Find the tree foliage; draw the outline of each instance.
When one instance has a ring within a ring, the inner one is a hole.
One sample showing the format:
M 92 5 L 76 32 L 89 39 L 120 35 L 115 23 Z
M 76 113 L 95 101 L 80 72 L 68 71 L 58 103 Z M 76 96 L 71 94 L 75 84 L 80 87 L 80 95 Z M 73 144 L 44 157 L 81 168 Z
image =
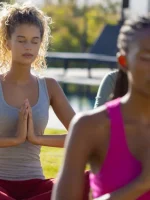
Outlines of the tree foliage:
M 63 51 L 72 52 L 85 52 L 89 49 L 101 32 L 105 24 L 108 23 L 114 24 L 118 22 L 120 16 L 119 11 L 120 6 L 119 3 L 113 2 L 110 0 L 101 1 L 101 3 L 93 6 L 89 6 L 86 4 L 87 0 L 85 0 L 85 4 L 81 6 L 77 5 L 75 0 L 57 0 L 57 4 L 54 4 L 55 1 L 49 0 L 45 0 L 45 5 L 42 10 L 47 13 L 53 19 L 53 23 L 51 28 L 52 32 L 52 43 L 49 48 L 49 50 L 63 52 Z

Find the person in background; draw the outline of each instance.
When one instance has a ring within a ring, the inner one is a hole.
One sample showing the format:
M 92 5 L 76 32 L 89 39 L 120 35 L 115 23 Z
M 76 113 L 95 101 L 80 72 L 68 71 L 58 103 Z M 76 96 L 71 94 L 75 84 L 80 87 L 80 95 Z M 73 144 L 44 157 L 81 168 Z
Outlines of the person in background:
M 128 82 L 126 73 L 124 72 L 120 69 L 113 71 L 105 75 L 100 84 L 97 94 L 95 102 L 94 108 L 96 108 L 113 99 L 124 96 L 127 92 L 128 88 Z

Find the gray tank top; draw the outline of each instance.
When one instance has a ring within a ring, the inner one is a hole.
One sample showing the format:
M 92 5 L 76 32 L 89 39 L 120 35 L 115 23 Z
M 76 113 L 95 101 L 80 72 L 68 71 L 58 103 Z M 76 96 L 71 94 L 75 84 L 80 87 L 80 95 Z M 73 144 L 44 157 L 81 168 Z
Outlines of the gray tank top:
M 0 179 L 7 180 L 19 180 L 40 179 L 44 179 L 44 177 L 39 156 L 41 148 L 39 145 L 34 145 L 27 141 L 23 142 L 25 143 L 12 147 L 0 148 Z M 49 113 L 49 98 L 46 83 L 44 78 L 37 78 L 39 87 L 39 95 L 37 103 L 32 107 L 33 119 L 34 124 L 35 134 L 39 134 L 43 133 L 48 121 Z M 18 119 L 18 115 L 19 109 L 8 105 L 4 99 L 1 82 L 0 84 L 0 136 L 14 136 L 16 133 Z

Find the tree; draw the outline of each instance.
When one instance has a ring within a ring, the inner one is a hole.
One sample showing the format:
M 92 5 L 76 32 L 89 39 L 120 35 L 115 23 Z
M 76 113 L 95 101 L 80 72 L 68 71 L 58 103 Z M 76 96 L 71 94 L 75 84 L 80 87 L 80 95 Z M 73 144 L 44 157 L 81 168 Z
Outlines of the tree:
M 107 21 L 107 15 L 108 17 L 110 13 L 111 14 L 116 15 L 118 12 L 121 6 L 121 3 L 119 2 L 114 2 L 111 0 L 107 0 L 103 1 L 103 2 L 99 4 L 100 9 L 103 13 L 105 21 L 106 23 Z
M 117 23 L 117 19 L 119 19 L 118 14 L 113 14 L 113 12 L 108 9 L 107 6 L 103 7 L 105 10 L 105 13 L 99 5 L 92 6 L 90 7 L 85 4 L 86 5 L 82 7 L 78 7 L 75 3 L 74 5 L 72 0 L 67 0 L 71 2 L 68 4 L 64 2 L 66 0 L 62 0 L 61 5 L 60 7 L 60 4 L 49 4 L 44 6 L 43 10 L 48 16 L 52 17 L 54 23 L 51 25 L 52 33 L 52 46 L 51 44 L 48 50 L 64 52 L 62 51 L 77 52 L 86 52 L 93 43 L 100 33 L 105 23 L 107 22 L 112 24 Z
M 11 4 L 15 3 L 15 0 L 0 0 L 0 2 L 6 2 Z

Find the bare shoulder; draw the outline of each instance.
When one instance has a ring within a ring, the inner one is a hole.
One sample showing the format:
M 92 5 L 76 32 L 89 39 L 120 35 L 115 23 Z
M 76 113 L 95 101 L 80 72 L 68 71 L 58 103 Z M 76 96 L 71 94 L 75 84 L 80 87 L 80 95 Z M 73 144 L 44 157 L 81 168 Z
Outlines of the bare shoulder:
M 84 126 L 86 124 L 88 127 L 89 129 L 91 126 L 91 129 L 93 124 L 96 127 L 100 125 L 102 122 L 102 124 L 106 123 L 107 119 L 107 117 L 106 106 L 104 105 L 102 106 L 101 106 L 95 109 L 84 112 L 82 112 L 78 114 L 73 118 L 72 123 L 77 125 Z
M 86 137 L 93 138 L 94 135 L 96 139 L 104 137 L 103 136 L 103 135 L 105 136 L 108 134 L 105 134 L 107 130 L 109 127 L 109 121 L 106 110 L 106 105 L 99 107 L 90 111 L 84 112 L 85 113 L 76 114 L 76 115 L 73 119 L 70 124 L 70 129 L 74 129 L 76 134 L 81 134 L 80 137 Z
M 56 80 L 53 78 L 45 77 L 46 82 L 49 84 L 58 84 Z
M 45 79 L 47 87 L 49 94 L 50 95 L 52 96 L 54 92 L 58 92 L 56 91 L 61 90 L 61 88 L 58 82 L 53 78 L 48 78 L 46 77 Z
M 59 84 L 54 78 L 50 78 L 46 77 L 45 79 L 46 81 L 47 87 L 51 88 L 59 86 Z

